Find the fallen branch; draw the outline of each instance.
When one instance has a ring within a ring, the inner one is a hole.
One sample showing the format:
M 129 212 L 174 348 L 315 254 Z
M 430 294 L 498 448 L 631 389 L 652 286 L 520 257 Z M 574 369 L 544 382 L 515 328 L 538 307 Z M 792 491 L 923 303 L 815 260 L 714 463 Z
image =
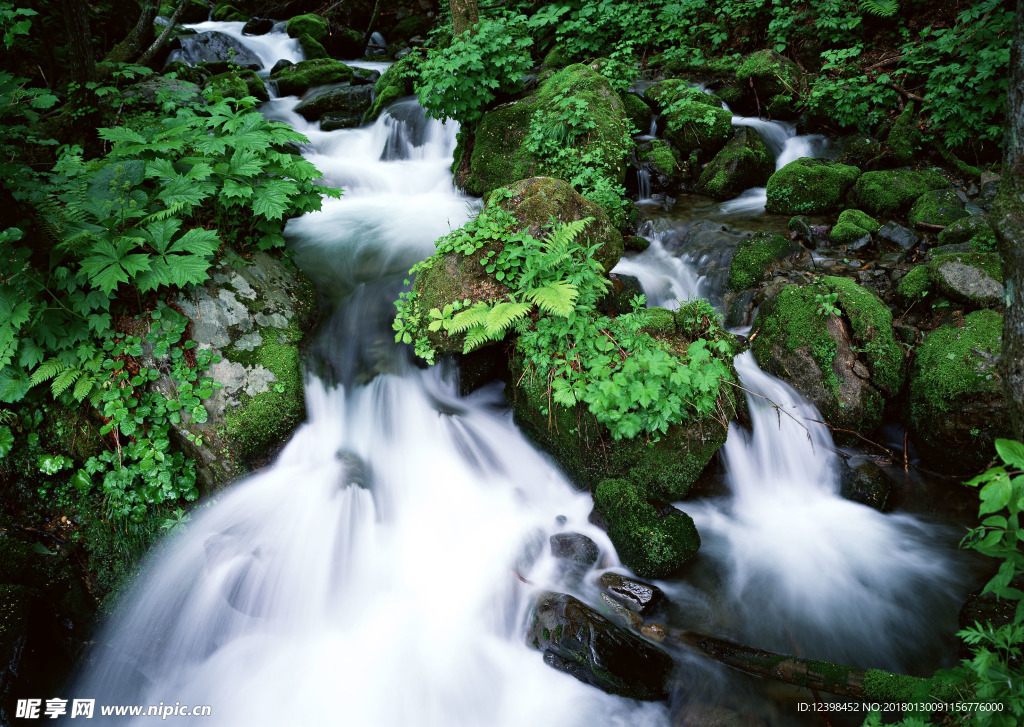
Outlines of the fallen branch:
M 923 103 L 927 103 L 926 99 L 918 95 L 908 91 L 898 84 L 894 83 L 889 83 L 890 86 L 902 95 L 909 99 Z
M 930 230 L 940 231 L 945 229 L 947 227 L 944 225 L 940 225 L 919 221 L 915 224 L 919 228 Z

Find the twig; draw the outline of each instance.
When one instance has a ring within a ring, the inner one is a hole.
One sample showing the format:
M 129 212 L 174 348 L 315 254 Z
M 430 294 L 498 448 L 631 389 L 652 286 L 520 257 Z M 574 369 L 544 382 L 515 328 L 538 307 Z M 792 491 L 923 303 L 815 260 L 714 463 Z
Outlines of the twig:
M 908 91 L 898 84 L 894 83 L 888 84 L 902 95 L 909 99 L 924 103 L 929 102 L 925 98 Z
M 847 429 L 840 428 L 821 420 L 809 419 L 807 420 L 824 425 L 833 431 L 851 434 L 857 437 L 863 441 L 880 449 L 886 453 L 890 461 L 895 461 L 895 458 L 891 450 L 867 438 L 855 431 Z
M 945 229 L 947 227 L 944 225 L 938 225 L 926 222 L 918 221 L 916 224 L 917 227 L 925 229 L 932 230 L 940 231 Z
M 875 70 L 899 61 L 904 57 L 902 55 L 898 55 L 883 59 L 869 66 L 864 70 L 868 71 Z

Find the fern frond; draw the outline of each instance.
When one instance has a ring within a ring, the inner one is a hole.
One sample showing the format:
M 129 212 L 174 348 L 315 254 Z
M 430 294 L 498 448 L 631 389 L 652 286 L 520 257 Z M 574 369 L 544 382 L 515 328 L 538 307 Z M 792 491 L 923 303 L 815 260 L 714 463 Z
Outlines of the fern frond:
M 879 17 L 891 17 L 896 14 L 899 9 L 899 0 L 860 0 L 860 6 L 863 11 Z
M 50 358 L 39 365 L 33 373 L 29 382 L 31 387 L 51 379 L 57 376 L 68 367 L 62 362 L 55 358 Z
M 575 309 L 575 303 L 580 291 L 575 285 L 564 281 L 558 281 L 539 288 L 535 288 L 525 291 L 525 297 L 537 305 L 542 311 L 563 317 L 567 317 L 572 314 Z
M 532 308 L 531 304 L 516 302 L 499 302 L 491 309 L 484 325 L 488 335 L 496 337 L 507 329 L 517 320 L 525 316 Z
M 81 402 L 91 393 L 95 385 L 95 381 L 93 377 L 88 375 L 82 375 L 78 380 L 75 385 L 72 395 L 76 401 Z
M 77 380 L 81 377 L 83 372 L 79 369 L 75 368 L 67 368 L 56 377 L 51 384 L 51 391 L 54 397 L 58 397 L 66 391 Z
M 453 317 L 447 327 L 448 333 L 454 335 L 463 333 L 476 326 L 485 326 L 489 314 L 491 309 L 489 305 L 485 303 L 477 303 L 472 307 L 457 314 Z

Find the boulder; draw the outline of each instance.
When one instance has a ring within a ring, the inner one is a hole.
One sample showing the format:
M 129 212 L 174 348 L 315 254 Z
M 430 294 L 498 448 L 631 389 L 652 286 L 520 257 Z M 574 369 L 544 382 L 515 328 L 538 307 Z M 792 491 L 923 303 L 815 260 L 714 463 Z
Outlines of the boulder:
M 642 615 L 648 615 L 657 609 L 660 604 L 665 600 L 664 592 L 656 586 L 612 572 L 605 572 L 599 579 L 598 584 L 612 596 L 624 604 L 631 610 Z
M 894 124 L 886 141 L 886 150 L 896 164 L 902 166 L 912 163 L 918 155 L 923 135 L 917 125 L 917 121 L 915 104 L 912 100 L 906 106 Z
M 569 586 L 576 586 L 587 572 L 595 566 L 600 555 L 600 548 L 588 537 L 579 533 L 559 533 L 551 536 L 549 540 L 552 556 L 559 561 L 561 576 Z
M 955 301 L 962 303 L 972 308 L 994 308 L 1002 305 L 1004 293 L 1002 267 L 999 256 L 991 253 L 967 253 L 965 254 L 945 254 L 934 257 L 927 265 L 932 281 L 940 293 Z
M 997 241 L 987 215 L 973 215 L 955 220 L 939 233 L 937 240 L 940 246 L 953 245 L 967 243 L 970 251 L 992 253 L 998 251 Z
M 243 35 L 257 36 L 269 33 L 275 24 L 275 20 L 256 17 L 252 17 L 246 22 L 242 29 Z
M 371 103 L 372 90 L 369 86 L 363 85 L 354 86 L 345 84 L 337 84 L 323 87 L 315 91 L 295 107 L 295 111 L 308 120 L 316 120 L 327 113 L 338 113 L 348 116 L 357 114 L 361 116 L 369 107 Z
M 925 297 L 932 290 L 932 279 L 930 271 L 926 265 L 920 265 L 911 269 L 898 283 L 897 292 L 900 298 L 908 305 Z
M 336 57 L 351 59 L 357 59 L 365 56 L 366 45 L 363 34 L 351 28 L 338 28 L 325 39 L 321 41 L 326 50 L 332 55 Z
M 608 534 L 621 561 L 640 577 L 657 578 L 668 576 L 696 554 L 700 546 L 700 537 L 692 520 L 687 514 L 660 500 L 650 497 L 640 488 L 628 481 L 620 479 L 609 479 L 599 483 L 593 492 L 595 507 L 608 524 Z
M 748 188 L 765 186 L 774 171 L 774 156 L 756 130 L 747 126 L 741 126 L 726 146 L 715 156 L 702 172 L 698 181 L 697 191 L 719 199 L 732 199 Z
M 882 468 L 872 460 L 860 457 L 854 457 L 843 466 L 840 478 L 840 495 L 846 499 L 866 505 L 880 511 L 884 509 L 891 491 L 891 483 Z
M 795 117 L 795 108 L 794 101 L 799 93 L 802 75 L 797 65 L 774 50 L 765 49 L 752 53 L 745 58 L 736 71 L 736 81 L 741 88 L 753 87 L 762 110 L 774 117 Z
M 948 181 L 938 172 L 930 170 L 918 171 L 903 169 L 866 172 L 856 180 L 855 195 L 859 206 L 871 215 L 882 217 L 892 217 L 906 212 L 921 195 L 928 191 L 949 186 Z
M 1013 438 L 1003 386 L 996 369 L 1001 349 L 1003 316 L 993 310 L 980 310 L 968 314 L 960 325 L 951 323 L 932 331 L 917 349 L 909 380 L 910 397 L 906 423 L 915 443 L 933 468 L 940 467 L 954 473 L 976 472 L 993 458 L 995 438 Z
M 950 188 L 929 190 L 917 198 L 908 214 L 908 221 L 915 226 L 921 223 L 932 225 L 946 226 L 961 218 L 969 216 L 962 201 L 954 190 Z
M 240 99 L 248 96 L 252 96 L 264 102 L 269 100 L 269 94 L 262 79 L 253 70 L 243 69 L 237 69 L 212 76 L 204 83 L 204 88 L 214 88 L 222 97 Z
M 674 664 L 669 654 L 640 637 L 609 621 L 587 605 L 566 594 L 546 592 L 539 594 L 533 608 L 525 638 L 526 643 L 544 654 L 545 663 L 603 691 L 632 699 L 661 700 L 668 696 L 668 683 Z
M 354 74 L 353 69 L 342 62 L 331 59 L 315 59 L 303 61 L 280 68 L 275 67 L 271 74 L 270 79 L 276 83 L 280 96 L 301 95 L 311 88 L 320 86 L 345 83 L 352 81 Z
M 211 20 L 219 22 L 245 22 L 249 16 L 245 13 L 231 5 L 226 3 L 219 4 L 215 7 L 210 16 Z
M 293 38 L 299 38 L 304 35 L 308 35 L 314 40 L 318 42 L 324 41 L 329 36 L 329 26 L 327 21 L 322 17 L 312 14 L 305 14 L 292 17 L 286 22 L 286 31 L 289 36 Z
M 895 222 L 891 221 L 881 225 L 877 232 L 877 236 L 882 243 L 882 247 L 903 252 L 908 252 L 918 244 L 920 239 L 916 233 L 909 229 L 900 225 Z
M 674 150 L 669 142 L 658 138 L 639 143 L 636 149 L 636 157 L 642 168 L 647 171 L 651 181 L 652 190 L 667 191 L 675 187 L 686 173 L 687 165 L 681 164 Z
M 646 104 L 640 96 L 632 93 L 621 93 L 620 95 L 626 115 L 629 120 L 633 125 L 636 131 L 641 134 L 647 134 L 649 130 L 652 116 L 650 107 Z
M 850 247 L 865 236 L 878 231 L 882 225 L 872 217 L 858 210 L 848 209 L 841 213 L 836 224 L 829 233 L 829 241 L 834 245 L 843 245 Z
M 360 126 L 362 122 L 362 113 L 327 113 L 322 116 L 320 120 L 320 131 L 332 131 L 341 129 L 356 128 Z
M 180 59 L 193 66 L 203 62 L 218 61 L 227 63 L 256 71 L 263 67 L 263 63 L 254 52 L 239 41 L 226 34 L 214 31 L 208 31 L 180 37 Z
M 684 158 L 697 151 L 700 160 L 710 160 L 725 146 L 732 132 L 731 113 L 722 108 L 720 100 L 680 80 L 672 79 L 657 83 L 647 89 L 644 98 L 657 106 L 660 112 L 658 122 L 664 136 Z
M 370 108 L 366 111 L 363 119 L 364 123 L 375 120 L 384 108 L 403 97 L 415 94 L 414 83 L 419 77 L 419 67 L 423 60 L 417 55 L 413 54 L 407 56 L 390 66 L 380 77 L 374 85 L 374 99 Z
M 768 372 L 780 377 L 799 390 L 815 404 L 828 422 L 840 428 L 867 434 L 880 424 L 886 398 L 897 394 L 904 380 L 904 353 L 892 334 L 892 314 L 882 301 L 869 290 L 846 278 L 826 277 L 816 284 L 805 286 L 790 285 L 761 305 L 755 324 L 758 334 L 753 340 L 752 349 L 759 365 Z M 833 294 L 837 296 L 834 305 L 842 315 L 827 314 L 822 298 Z
M 861 175 L 859 168 L 819 159 L 803 158 L 793 161 L 773 173 L 767 183 L 767 211 L 776 214 L 822 214 L 834 211 L 839 208 L 847 192 Z
M 321 43 L 308 33 L 304 33 L 297 38 L 298 42 L 303 52 L 304 58 L 308 60 L 313 59 L 325 59 L 330 57 L 329 53 Z
M 771 263 L 798 252 L 801 248 L 799 244 L 780 234 L 761 231 L 750 238 L 740 242 L 734 253 L 730 267 L 728 284 L 730 289 L 737 291 L 755 286 L 763 279 Z

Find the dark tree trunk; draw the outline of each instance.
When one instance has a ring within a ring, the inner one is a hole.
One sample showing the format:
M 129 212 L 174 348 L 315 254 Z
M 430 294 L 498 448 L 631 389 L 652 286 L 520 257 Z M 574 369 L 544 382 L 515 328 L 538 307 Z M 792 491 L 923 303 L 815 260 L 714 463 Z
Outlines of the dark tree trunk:
M 159 9 L 159 0 L 146 0 L 136 25 L 126 38 L 117 44 L 107 55 L 103 61 L 107 63 L 123 63 L 132 61 L 138 58 L 154 39 L 153 23 Z
M 364 44 L 368 43 L 375 29 L 380 16 L 382 0 L 376 0 L 371 17 L 364 35 Z
M 454 33 L 457 36 L 464 32 L 479 22 L 479 14 L 476 0 L 450 0 L 450 4 Z
M 1005 312 L 1000 367 L 1009 404 L 1014 433 L 1017 439 L 1024 439 L 1024 0 L 1018 0 L 1011 49 L 1003 164 L 998 194 L 991 212 L 991 218 L 999 243 L 1005 277 Z
M 62 0 L 61 3 L 68 40 L 69 60 L 71 81 L 78 85 L 78 96 L 84 91 L 86 84 L 96 80 L 96 66 L 92 49 L 87 7 L 84 0 Z

